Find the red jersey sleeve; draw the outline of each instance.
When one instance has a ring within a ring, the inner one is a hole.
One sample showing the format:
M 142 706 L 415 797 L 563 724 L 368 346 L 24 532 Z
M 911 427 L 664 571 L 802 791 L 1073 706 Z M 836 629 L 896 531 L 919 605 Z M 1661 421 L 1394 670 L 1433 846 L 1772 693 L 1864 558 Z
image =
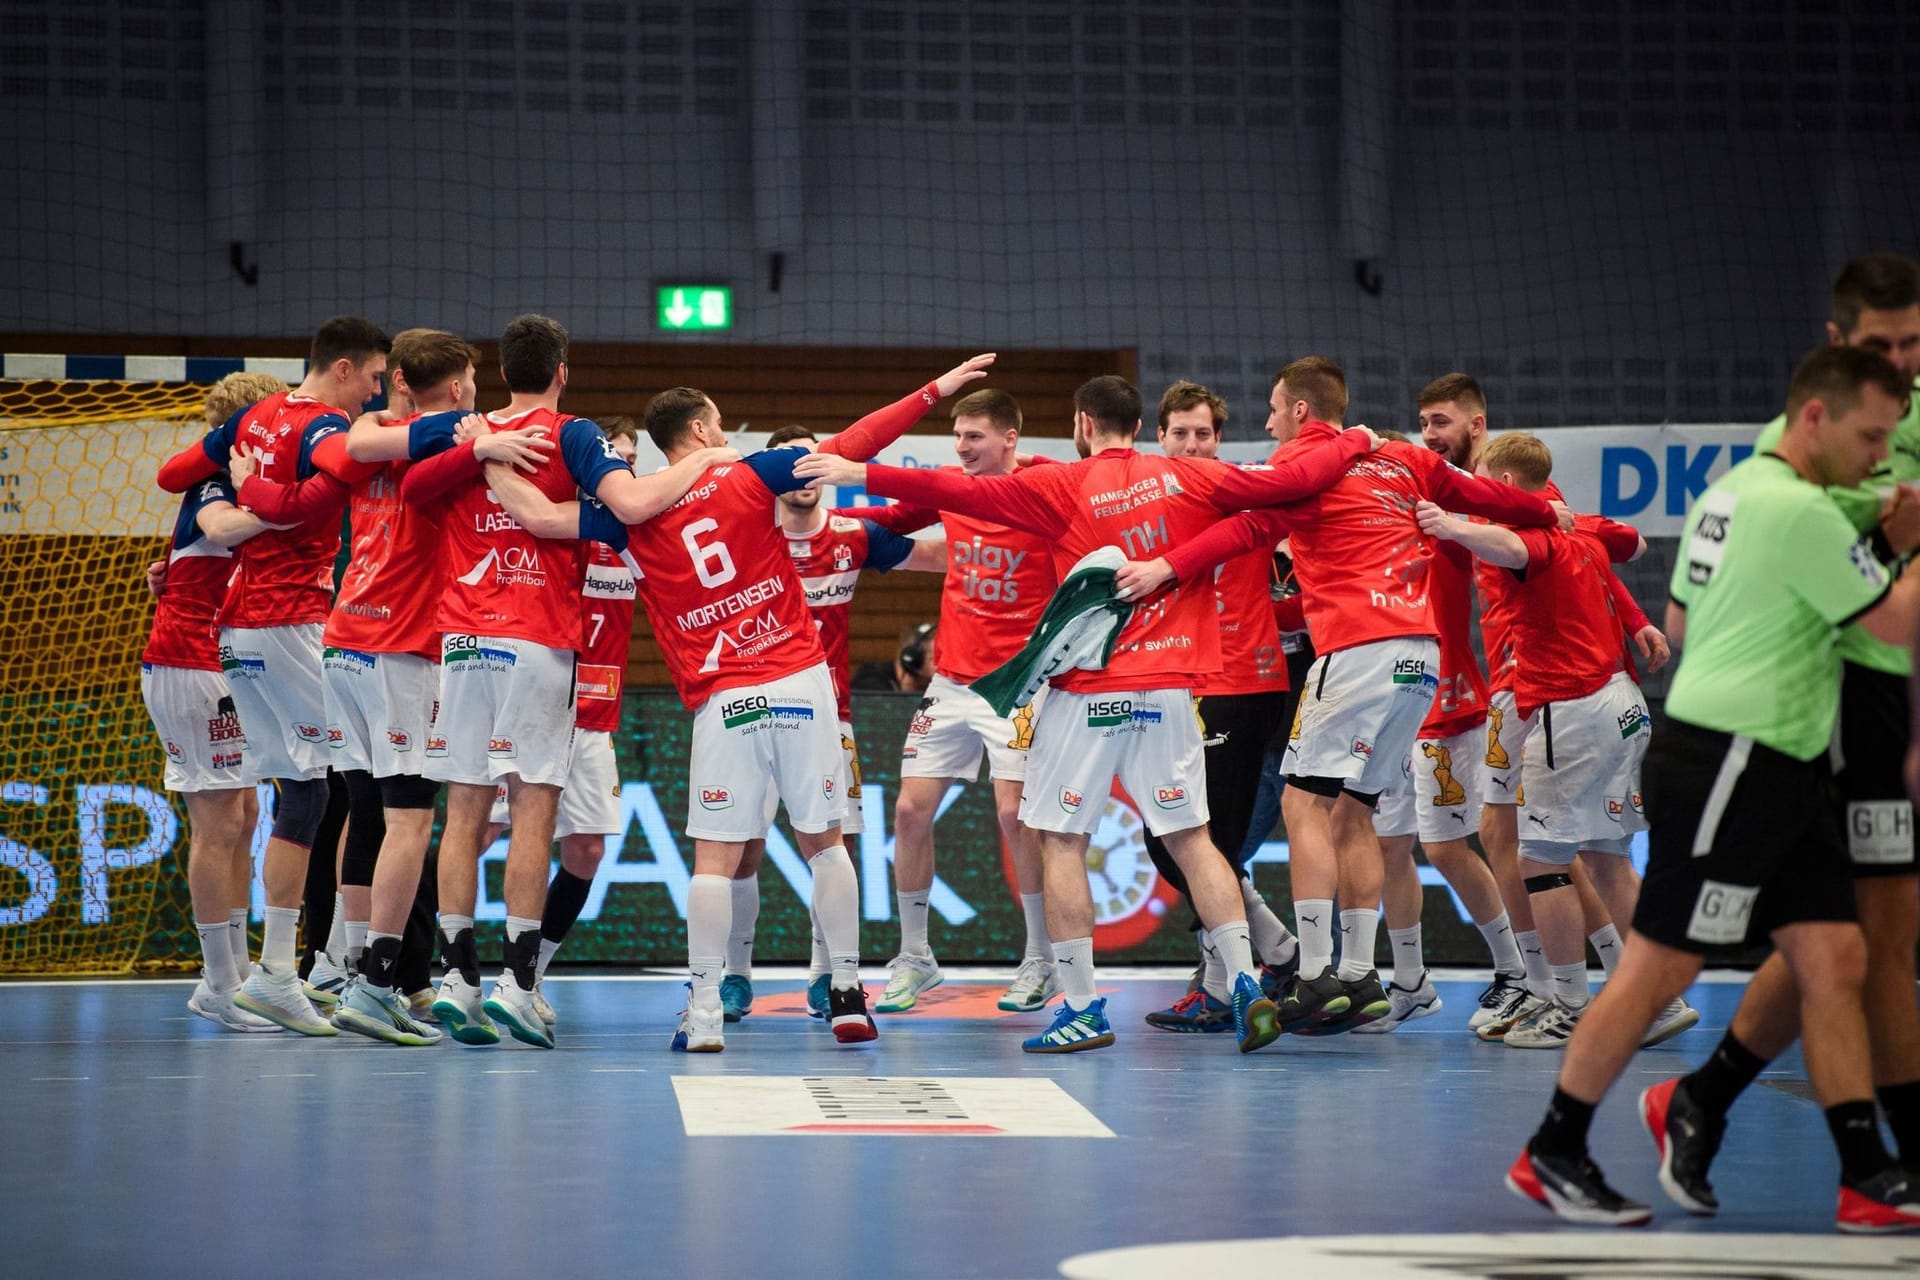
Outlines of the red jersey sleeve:
M 1553 543 L 1547 532 L 1540 528 L 1522 528 L 1513 530 L 1521 540 L 1527 552 L 1528 562 L 1526 568 L 1510 570 L 1516 578 L 1524 581 L 1531 570 L 1545 567 L 1552 557 Z
M 166 460 L 161 466 L 157 478 L 158 486 L 167 492 L 184 493 L 194 485 L 217 474 L 221 469 L 220 465 L 208 456 L 201 441 L 195 442 Z
M 975 476 L 918 468 L 902 468 L 874 464 L 867 469 L 867 487 L 870 492 L 997 522 L 1045 537 L 1059 537 L 1071 523 L 1072 467 L 1026 469 L 1002 476 Z
M 1601 516 L 1584 514 L 1576 517 L 1576 529 L 1591 536 L 1605 548 L 1609 560 L 1614 563 L 1623 563 L 1633 558 L 1639 549 L 1640 535 L 1634 527 Z
M 1174 548 L 1164 557 L 1180 581 L 1188 581 L 1237 556 L 1256 549 L 1271 551 L 1291 531 L 1286 508 L 1263 508 L 1256 510 L 1239 512 L 1225 520 L 1219 521 L 1198 537 Z
M 1263 470 L 1226 469 L 1219 475 L 1208 499 L 1221 511 L 1234 511 L 1242 508 L 1278 506 L 1299 501 L 1323 491 L 1345 474 L 1354 461 L 1371 450 L 1367 434 L 1360 431 L 1342 431 L 1333 439 L 1310 448 L 1295 450 L 1287 459 L 1273 463 Z
M 867 521 L 890 532 L 905 535 L 933 525 L 941 521 L 938 510 L 911 503 L 894 502 L 884 506 L 867 506 L 832 509 L 829 515 Z
M 1608 586 L 1617 614 L 1622 621 L 1626 636 L 1631 637 L 1650 625 L 1650 621 L 1622 580 L 1616 574 L 1607 574 Z
M 484 475 L 484 465 L 469 442 L 415 463 L 408 468 L 401 485 L 401 497 L 413 505 L 429 506 L 462 485 Z
M 318 471 L 338 479 L 349 487 L 370 478 L 385 466 L 385 462 L 359 462 L 349 456 L 346 448 L 347 432 L 338 431 L 321 440 L 314 446 L 310 456 L 311 465 Z
M 929 383 L 902 399 L 864 416 L 853 424 L 817 445 L 820 451 L 860 461 L 868 460 L 903 435 L 941 399 L 936 383 Z
M 239 504 L 269 524 L 301 526 L 336 522 L 351 496 L 351 487 L 336 476 L 322 472 L 291 485 L 280 484 L 263 480 L 257 475 L 251 476 L 240 485 L 238 492 Z
M 1450 512 L 1475 514 L 1504 525 L 1519 528 L 1552 526 L 1556 523 L 1555 513 L 1544 498 L 1509 485 L 1469 474 L 1447 463 L 1428 451 L 1409 446 L 1405 455 L 1423 458 L 1423 473 L 1431 499 Z
M 1304 598 L 1299 592 L 1272 601 L 1272 610 L 1277 628 L 1283 633 L 1290 633 L 1308 630 L 1304 612 Z

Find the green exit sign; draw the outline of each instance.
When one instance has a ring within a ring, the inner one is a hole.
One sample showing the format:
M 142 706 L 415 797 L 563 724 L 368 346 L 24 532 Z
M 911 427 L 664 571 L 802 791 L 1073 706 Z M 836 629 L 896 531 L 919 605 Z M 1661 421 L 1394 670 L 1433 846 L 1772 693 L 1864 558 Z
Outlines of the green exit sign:
M 660 330 L 674 332 L 729 330 L 733 322 L 732 291 L 730 287 L 715 285 L 668 285 L 656 287 L 657 323 Z

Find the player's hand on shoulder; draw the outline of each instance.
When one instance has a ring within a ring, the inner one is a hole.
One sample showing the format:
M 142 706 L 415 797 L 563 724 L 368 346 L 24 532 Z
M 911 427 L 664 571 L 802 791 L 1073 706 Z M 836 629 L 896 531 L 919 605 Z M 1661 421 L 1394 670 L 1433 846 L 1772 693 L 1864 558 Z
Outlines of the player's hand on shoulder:
M 1368 452 L 1376 451 L 1386 442 L 1383 437 L 1364 424 L 1357 424 L 1344 428 L 1344 432 L 1363 432 L 1369 443 Z
M 936 388 L 943 399 L 950 397 L 962 387 L 987 375 L 987 371 L 997 359 L 997 353 L 983 353 L 969 359 L 936 379 Z
M 1125 601 L 1140 602 L 1155 594 L 1174 580 L 1174 572 L 1169 562 L 1162 556 L 1149 561 L 1129 560 L 1115 575 L 1116 597 Z
M 1549 499 L 1548 504 L 1553 511 L 1559 528 L 1564 531 L 1572 531 L 1575 524 L 1575 514 L 1564 502 Z
M 1436 504 L 1424 498 L 1416 502 L 1415 513 L 1416 521 L 1422 532 L 1434 537 L 1451 540 L 1457 532 L 1458 520 Z
M 1909 554 L 1920 548 L 1920 492 L 1906 484 L 1895 485 L 1892 497 L 1883 505 L 1880 522 L 1881 530 L 1894 551 L 1902 555 Z
M 258 473 L 258 463 L 255 455 L 244 443 L 236 442 L 231 452 L 227 469 L 231 480 L 236 489 L 247 480 Z
M 797 461 L 794 466 L 794 475 L 809 481 L 813 487 L 824 485 L 863 485 L 865 477 L 865 465 L 836 455 L 816 451 Z
M 737 449 L 722 446 L 701 448 L 688 456 L 696 470 L 703 470 L 707 468 L 737 461 L 741 456 Z
M 474 454 L 483 461 L 507 463 L 521 470 L 530 472 L 537 469 L 556 444 L 548 435 L 545 427 L 535 426 L 510 431 L 487 433 L 474 442 Z
M 476 440 L 487 434 L 487 423 L 483 415 L 471 412 L 464 415 L 456 422 L 454 430 L 454 440 L 456 445 L 463 444 Z

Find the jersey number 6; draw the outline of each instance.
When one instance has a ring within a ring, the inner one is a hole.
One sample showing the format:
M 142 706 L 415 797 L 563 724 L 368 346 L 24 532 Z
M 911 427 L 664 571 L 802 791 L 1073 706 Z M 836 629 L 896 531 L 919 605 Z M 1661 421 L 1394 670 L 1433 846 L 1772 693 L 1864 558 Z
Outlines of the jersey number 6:
M 719 541 L 703 544 L 698 541 L 699 535 L 718 530 L 718 522 L 712 518 L 704 518 L 688 524 L 682 531 L 682 541 L 690 557 L 699 581 L 705 587 L 716 588 L 732 580 L 736 575 L 736 567 L 724 542 Z

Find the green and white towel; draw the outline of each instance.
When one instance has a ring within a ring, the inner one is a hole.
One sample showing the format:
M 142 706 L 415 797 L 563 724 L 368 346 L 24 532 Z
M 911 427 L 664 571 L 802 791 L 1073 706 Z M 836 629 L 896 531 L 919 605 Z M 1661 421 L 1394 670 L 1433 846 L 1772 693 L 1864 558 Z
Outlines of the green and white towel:
M 969 685 L 1003 718 L 1032 700 L 1049 677 L 1071 669 L 1102 670 L 1110 659 L 1119 634 L 1131 616 L 1134 605 L 1116 597 L 1115 577 L 1127 560 L 1119 548 L 1110 546 L 1097 549 L 1076 562 L 1049 600 L 1032 636 L 1013 658 Z

